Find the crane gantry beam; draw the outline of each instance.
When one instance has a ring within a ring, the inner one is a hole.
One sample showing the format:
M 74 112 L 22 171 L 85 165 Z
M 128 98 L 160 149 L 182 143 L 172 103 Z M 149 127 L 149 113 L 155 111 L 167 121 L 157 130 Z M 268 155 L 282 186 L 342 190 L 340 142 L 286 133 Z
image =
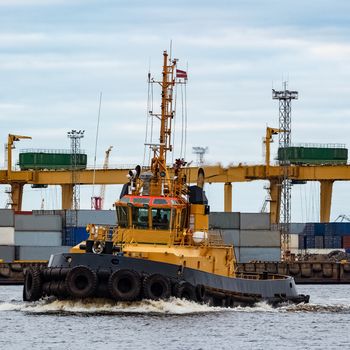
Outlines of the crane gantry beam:
M 270 166 L 267 174 L 265 165 L 241 165 L 224 167 L 220 165 L 215 165 L 211 166 L 203 166 L 206 182 L 211 183 L 240 182 L 245 182 L 255 180 L 268 180 L 279 177 L 282 171 L 281 167 L 277 166 Z M 51 185 L 72 184 L 70 170 L 37 170 L 15 171 L 11 171 L 11 180 L 7 176 L 7 170 L 0 170 L 0 184 L 9 184 L 12 182 L 20 182 L 28 184 L 44 184 Z M 290 165 L 290 179 L 304 181 L 320 181 L 324 180 L 341 181 L 350 181 L 350 165 L 320 165 L 316 166 L 296 165 Z M 95 184 L 124 184 L 127 180 L 126 176 L 130 169 L 128 168 L 111 168 L 109 169 L 99 169 L 95 170 L 96 173 Z M 93 174 L 94 170 L 86 169 L 88 170 L 80 170 L 80 184 L 85 185 L 92 184 Z M 197 177 L 198 167 L 189 167 L 188 171 L 190 182 L 195 184 Z
M 283 168 L 279 166 L 269 165 L 267 168 L 266 165 L 241 165 L 225 167 L 218 165 L 213 166 L 204 166 L 205 177 L 206 183 L 221 183 L 226 184 L 225 189 L 230 192 L 233 189 L 228 185 L 235 182 L 244 182 L 258 180 L 266 180 L 270 181 L 271 202 L 270 207 L 271 223 L 278 223 L 280 187 L 278 180 L 283 172 Z M 0 170 L 0 184 L 10 184 L 12 188 L 12 194 L 15 210 L 21 210 L 21 203 L 23 191 L 23 186 L 27 184 L 44 185 L 62 185 L 62 208 L 67 209 L 71 208 L 71 196 L 73 187 L 71 173 L 69 170 L 65 171 L 41 171 L 37 170 L 29 171 L 11 171 L 9 179 L 7 170 Z M 289 166 L 289 177 L 291 180 L 306 181 L 318 181 L 321 183 L 320 214 L 321 221 L 325 222 L 329 221 L 332 191 L 332 186 L 334 181 L 350 181 L 350 165 L 320 165 L 316 166 L 296 165 Z M 126 176 L 128 173 L 129 169 L 120 169 L 100 169 L 95 171 L 95 184 L 103 184 L 107 185 L 116 184 L 124 184 L 127 180 Z M 81 185 L 91 185 L 93 182 L 94 170 L 81 170 L 79 176 L 79 181 Z M 198 167 L 190 167 L 188 170 L 188 178 L 190 183 L 195 183 L 197 179 Z M 230 193 L 226 194 L 225 202 L 229 204 Z M 230 207 L 225 207 L 226 211 L 230 211 Z

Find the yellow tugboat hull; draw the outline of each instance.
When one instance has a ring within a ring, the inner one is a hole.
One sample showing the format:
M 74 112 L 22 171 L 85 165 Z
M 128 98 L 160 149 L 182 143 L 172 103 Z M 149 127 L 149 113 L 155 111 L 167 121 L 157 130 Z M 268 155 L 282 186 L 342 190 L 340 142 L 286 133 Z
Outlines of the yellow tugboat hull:
M 235 259 L 233 247 L 228 246 L 187 246 L 175 245 L 163 246 L 147 244 L 127 244 L 123 246 L 123 251 L 124 255 L 129 257 L 145 259 L 158 262 L 162 262 L 177 265 L 215 274 L 229 277 L 233 277 L 235 273 L 233 269 L 235 265 Z

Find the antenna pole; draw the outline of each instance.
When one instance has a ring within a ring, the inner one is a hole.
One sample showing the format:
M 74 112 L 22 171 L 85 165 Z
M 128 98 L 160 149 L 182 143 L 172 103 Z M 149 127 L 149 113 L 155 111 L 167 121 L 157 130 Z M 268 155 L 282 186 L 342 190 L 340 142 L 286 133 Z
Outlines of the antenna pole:
M 100 92 L 99 101 L 98 117 L 97 124 L 95 141 L 95 145 L 94 162 L 93 180 L 92 197 L 94 197 L 94 191 L 96 172 L 96 162 L 97 148 L 99 132 L 100 116 L 101 108 L 102 96 L 102 92 Z

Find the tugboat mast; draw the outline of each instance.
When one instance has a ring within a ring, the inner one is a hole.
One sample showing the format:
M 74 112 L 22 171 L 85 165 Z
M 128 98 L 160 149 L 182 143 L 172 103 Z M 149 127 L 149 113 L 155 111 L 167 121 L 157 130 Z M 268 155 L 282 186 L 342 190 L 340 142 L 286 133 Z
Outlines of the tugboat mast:
M 151 182 L 151 195 L 169 195 L 173 192 L 169 175 L 166 164 L 167 152 L 171 152 L 173 148 L 171 144 L 171 132 L 172 120 L 174 116 L 173 105 L 173 88 L 176 83 L 176 69 L 177 59 L 169 60 L 167 51 L 163 51 L 163 62 L 162 81 L 158 82 L 161 86 L 162 90 L 161 95 L 161 104 L 160 127 L 159 147 L 153 147 L 154 153 L 151 163 L 151 171 L 153 175 L 153 178 Z
M 161 85 L 162 87 L 161 117 L 160 140 L 160 144 L 159 161 L 163 163 L 164 167 L 166 164 L 166 151 L 172 151 L 172 145 L 170 144 L 171 138 L 171 122 L 173 118 L 174 113 L 172 108 L 173 94 L 173 88 L 175 84 L 175 80 L 174 73 L 176 65 L 176 60 L 174 59 L 168 66 L 168 55 L 166 51 L 163 52 L 164 63 L 163 61 L 163 77 Z

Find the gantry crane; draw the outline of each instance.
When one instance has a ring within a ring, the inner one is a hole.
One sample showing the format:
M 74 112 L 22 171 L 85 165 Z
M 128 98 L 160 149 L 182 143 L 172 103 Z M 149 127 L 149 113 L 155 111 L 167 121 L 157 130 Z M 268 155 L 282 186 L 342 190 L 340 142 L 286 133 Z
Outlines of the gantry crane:
M 101 184 L 99 196 L 92 197 L 92 208 L 96 210 L 102 210 L 104 205 L 104 201 L 105 195 L 106 184 Z M 113 147 L 114 146 L 109 146 L 109 148 L 105 151 L 105 155 L 103 167 L 103 170 L 107 170 L 108 169 L 110 153 Z
M 224 205 L 225 211 L 232 211 L 232 183 L 259 180 L 268 180 L 270 184 L 270 211 L 271 223 L 279 223 L 280 179 L 283 173 L 282 166 L 266 164 L 256 165 L 241 165 L 224 167 L 220 165 L 203 166 L 206 182 L 211 183 L 224 183 Z M 38 185 L 59 185 L 62 189 L 62 209 L 72 209 L 73 187 L 71 170 L 17 170 L 12 171 L 11 154 L 9 153 L 8 160 L 8 169 L 0 169 L 0 184 L 11 184 L 12 209 L 21 211 L 23 188 L 25 184 Z M 350 181 L 350 165 L 346 164 L 338 165 L 293 165 L 289 167 L 289 178 L 294 181 L 320 181 L 320 222 L 329 222 L 331 205 L 333 182 L 338 181 Z M 79 171 L 79 181 L 81 185 L 104 184 L 124 184 L 129 169 L 121 168 L 107 169 L 85 169 Z M 189 182 L 193 183 L 197 181 L 198 167 L 189 168 Z M 10 153 L 14 141 L 18 141 L 21 138 L 30 138 L 17 135 L 9 135 L 9 144 L 8 151 Z
M 270 147 L 272 142 L 273 144 L 273 136 L 279 134 L 277 133 L 283 132 L 283 130 L 276 128 L 267 127 L 266 130 L 266 135 L 263 141 L 265 145 L 265 157 L 266 175 L 267 179 L 270 175 Z M 268 187 L 264 187 L 268 190 L 268 194 L 266 197 L 262 207 L 261 212 L 266 212 L 266 210 L 268 202 L 272 203 L 271 202 L 273 197 L 275 198 L 275 196 L 271 195 L 271 190 L 272 190 L 271 186 L 266 186 Z M 275 218 L 278 215 L 279 211 L 279 205 L 277 207 L 278 213 L 275 214 Z M 278 202 L 279 203 L 280 198 L 280 194 L 279 192 Z M 271 212 L 272 208 L 270 208 Z M 276 186 L 275 189 L 277 188 Z
M 31 139 L 31 136 L 24 136 L 20 135 L 8 134 L 7 151 L 7 180 L 11 185 L 11 189 L 10 193 L 11 201 L 10 206 L 11 204 L 12 209 L 21 210 L 22 199 L 23 191 L 23 187 L 25 183 L 17 179 L 16 173 L 12 171 L 12 149 L 16 147 L 14 147 L 14 142 L 19 141 L 22 139 Z
M 278 133 L 283 132 L 283 130 L 275 128 L 267 127 L 266 130 L 266 135 L 264 140 L 265 148 L 265 159 L 266 169 L 266 173 L 267 177 L 269 175 L 270 161 L 270 145 L 273 141 L 272 135 L 277 135 Z

